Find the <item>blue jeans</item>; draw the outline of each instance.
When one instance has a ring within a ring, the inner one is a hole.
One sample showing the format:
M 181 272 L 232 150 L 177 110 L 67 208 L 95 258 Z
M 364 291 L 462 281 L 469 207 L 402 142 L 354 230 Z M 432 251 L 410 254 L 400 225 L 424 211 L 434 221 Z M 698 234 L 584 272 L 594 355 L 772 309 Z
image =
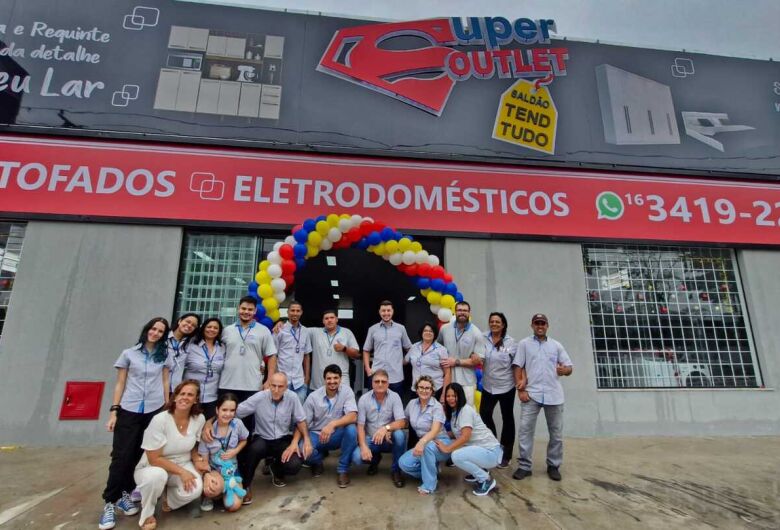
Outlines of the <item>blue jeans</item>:
M 302 405 L 303 405 L 308 395 L 308 385 L 304 384 L 297 388 L 294 388 L 292 383 L 288 384 L 288 389 L 289 389 L 296 393 Z
M 324 443 L 320 442 L 320 433 L 311 431 L 310 436 L 311 442 L 314 450 L 310 456 L 306 461 L 307 464 L 321 464 L 323 460 L 323 456 L 321 451 L 340 449 L 340 455 L 337 470 L 338 473 L 347 473 L 351 462 L 353 453 L 357 445 L 357 433 L 355 424 L 349 424 L 349 425 L 335 429 L 328 442 Z
M 497 466 L 503 457 L 503 450 L 500 444 L 489 450 L 476 446 L 468 446 L 457 449 L 451 454 L 454 465 L 472 475 L 480 482 L 488 480 L 490 476 L 487 470 L 491 469 Z
M 422 480 L 422 488 L 430 492 L 436 491 L 438 479 L 437 472 L 437 463 L 448 460 L 450 455 L 440 451 L 433 440 L 426 444 L 422 457 L 414 456 L 413 450 L 409 450 L 402 455 L 399 461 L 399 465 L 402 471 L 411 476 Z M 452 441 L 445 434 L 436 438 L 448 445 Z
M 399 460 L 405 451 L 406 445 L 406 436 L 403 430 L 397 430 L 392 432 L 392 442 L 384 442 L 379 445 L 375 444 L 371 439 L 367 439 L 367 444 L 372 454 L 372 459 L 369 461 L 363 461 L 361 457 L 359 445 L 354 450 L 352 456 L 352 465 L 377 464 L 381 461 L 382 453 L 392 453 L 392 464 L 391 469 L 393 472 L 400 471 Z

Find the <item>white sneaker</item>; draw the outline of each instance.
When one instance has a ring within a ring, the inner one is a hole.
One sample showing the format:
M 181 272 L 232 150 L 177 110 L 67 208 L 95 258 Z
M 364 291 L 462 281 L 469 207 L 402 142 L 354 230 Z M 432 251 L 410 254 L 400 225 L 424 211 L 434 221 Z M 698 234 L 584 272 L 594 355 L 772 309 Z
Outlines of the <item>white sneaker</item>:
M 213 500 L 208 498 L 203 498 L 200 505 L 200 510 L 206 512 L 212 511 L 214 507 Z

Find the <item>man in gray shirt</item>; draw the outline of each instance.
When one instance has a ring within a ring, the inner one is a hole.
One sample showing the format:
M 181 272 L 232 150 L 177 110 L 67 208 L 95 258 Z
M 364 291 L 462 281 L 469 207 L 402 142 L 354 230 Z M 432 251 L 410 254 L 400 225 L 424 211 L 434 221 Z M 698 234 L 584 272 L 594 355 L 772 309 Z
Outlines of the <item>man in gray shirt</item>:
M 310 390 L 316 390 L 325 384 L 323 374 L 326 367 L 332 364 L 339 366 L 342 374 L 342 380 L 345 384 L 349 384 L 351 359 L 356 359 L 360 357 L 359 346 L 352 331 L 339 325 L 336 310 L 329 309 L 324 311 L 322 316 L 323 328 L 313 329 L 311 334 L 312 350 L 312 366 Z
M 405 412 L 399 395 L 388 388 L 389 379 L 385 369 L 374 370 L 372 381 L 372 390 L 362 396 L 358 403 L 357 435 L 358 447 L 354 450 L 352 459 L 353 465 L 369 464 L 368 475 L 377 474 L 377 469 L 383 453 L 392 453 L 393 460 L 391 468 L 393 484 L 397 487 L 403 487 L 405 483 L 398 463 L 401 456 L 406 451 L 406 436 L 403 430 L 406 424 Z
M 450 358 L 441 361 L 442 367 L 450 367 L 452 371 L 452 382 L 456 382 L 462 385 L 469 405 L 474 406 L 474 394 L 477 383 L 475 370 L 485 357 L 484 337 L 478 328 L 470 322 L 470 304 L 464 300 L 456 304 L 455 311 L 456 321 L 448 323 L 441 327 L 437 341 L 447 349 Z
M 404 377 L 403 368 L 403 354 L 410 349 L 412 345 L 407 333 L 405 327 L 393 321 L 394 310 L 392 302 L 384 299 L 380 304 L 379 313 L 381 321 L 369 328 L 363 348 L 363 362 L 366 376 L 370 377 L 379 369 L 385 370 L 389 378 L 389 389 L 399 395 L 403 395 L 403 381 Z M 374 355 L 373 364 L 370 358 L 371 351 Z
M 513 364 L 521 368 L 517 373 L 517 382 L 518 396 L 521 402 L 521 414 L 519 432 L 520 459 L 518 468 L 513 475 L 514 479 L 521 480 L 532 475 L 532 454 L 536 423 L 539 412 L 544 408 L 549 434 L 549 441 L 547 449 L 547 473 L 551 479 L 557 481 L 561 480 L 559 469 L 562 462 L 563 450 L 562 436 L 563 430 L 563 410 L 564 396 L 559 377 L 571 375 L 573 368 L 572 361 L 563 346 L 557 341 L 547 336 L 549 321 L 545 314 L 534 314 L 531 320 L 533 335 L 525 338 L 518 343 L 517 350 Z
M 308 388 L 310 377 L 312 342 L 311 344 L 311 330 L 299 323 L 303 312 L 302 305 L 296 301 L 291 301 L 287 310 L 288 322 L 274 328 L 274 339 L 277 350 L 277 369 L 287 375 L 289 382 L 289 389 L 296 393 L 303 404 L 308 394 Z

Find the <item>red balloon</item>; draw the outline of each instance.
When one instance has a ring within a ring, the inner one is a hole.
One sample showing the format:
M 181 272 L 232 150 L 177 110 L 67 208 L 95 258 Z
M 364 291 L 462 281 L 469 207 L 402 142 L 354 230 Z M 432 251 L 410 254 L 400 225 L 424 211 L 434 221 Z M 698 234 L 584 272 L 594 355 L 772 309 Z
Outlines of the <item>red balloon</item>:
M 298 231 L 302 229 L 304 227 L 300 224 L 296 225 L 292 228 L 291 234 L 293 234 Z
M 282 278 L 286 284 L 286 289 L 284 290 L 290 290 L 292 287 L 294 283 L 294 278 L 295 280 L 294 274 L 286 274 L 282 276 Z
M 438 279 L 443 279 L 444 277 L 445 272 L 444 268 L 440 265 L 436 265 L 431 268 L 431 278 Z
M 445 272 L 442 279 L 446 282 L 448 282 L 448 283 L 453 281 L 453 276 L 449 273 Z
M 374 225 L 374 231 L 380 232 L 387 226 L 383 223 L 379 222 L 375 222 Z
M 286 260 L 290 260 L 294 258 L 294 251 L 291 245 L 285 244 L 280 247 L 278 252 L 282 258 Z
M 281 267 L 283 275 L 291 275 L 295 273 L 296 267 L 296 263 L 290 259 L 286 259 L 282 261 Z
M 423 264 L 418 264 L 418 275 L 425 277 L 430 277 L 432 268 L 430 264 L 426 263 L 421 263 Z
M 418 268 L 417 264 L 413 264 L 411 265 L 407 265 L 405 270 L 403 271 L 409 276 L 413 276 L 417 275 Z
M 359 228 L 359 231 L 362 236 L 366 236 L 372 232 L 374 230 L 372 225 L 374 224 L 369 221 L 362 221 Z
M 350 229 L 346 234 L 350 242 L 350 243 L 354 243 L 358 241 L 361 237 L 361 233 L 359 228 L 355 227 L 355 228 Z

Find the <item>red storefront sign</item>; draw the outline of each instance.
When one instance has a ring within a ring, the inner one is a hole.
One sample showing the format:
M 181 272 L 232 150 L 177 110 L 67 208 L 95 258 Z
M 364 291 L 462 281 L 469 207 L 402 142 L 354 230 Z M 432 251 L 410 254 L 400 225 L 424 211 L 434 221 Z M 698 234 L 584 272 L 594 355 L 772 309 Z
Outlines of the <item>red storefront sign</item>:
M 774 184 L 554 170 L 533 170 L 513 167 L 291 154 L 106 142 L 35 139 L 0 135 L 0 214 L 111 219 L 135 219 L 234 224 L 292 225 L 321 214 L 347 212 L 370 216 L 401 229 L 458 234 L 495 234 L 774 245 L 780 244 L 780 186 Z

